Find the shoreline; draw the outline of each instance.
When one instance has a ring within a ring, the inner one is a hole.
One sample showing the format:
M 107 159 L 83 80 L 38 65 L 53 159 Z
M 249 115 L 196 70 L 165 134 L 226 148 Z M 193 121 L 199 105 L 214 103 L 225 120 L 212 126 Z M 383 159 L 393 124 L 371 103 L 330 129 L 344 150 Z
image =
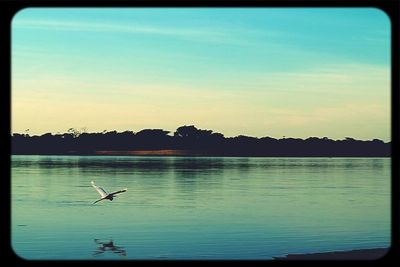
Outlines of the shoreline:
M 344 251 L 340 251 L 324 252 L 316 253 L 294 254 L 288 254 L 284 256 L 273 257 L 274 260 L 377 260 L 379 259 L 388 253 L 390 248 L 373 248 L 371 249 L 359 249 Z
M 100 150 L 84 152 L 74 151 L 47 153 L 34 152 L 30 153 L 11 153 L 11 155 L 31 156 L 143 156 L 147 157 L 151 156 L 160 157 L 167 156 L 182 157 L 270 157 L 277 158 L 275 157 L 288 158 L 390 158 L 390 155 L 374 155 L 366 154 L 368 155 L 356 154 L 333 154 L 329 155 L 323 154 L 289 154 L 291 153 L 283 154 L 266 153 L 236 152 L 217 152 L 211 151 L 191 150 L 169 149 L 165 149 L 161 150 Z

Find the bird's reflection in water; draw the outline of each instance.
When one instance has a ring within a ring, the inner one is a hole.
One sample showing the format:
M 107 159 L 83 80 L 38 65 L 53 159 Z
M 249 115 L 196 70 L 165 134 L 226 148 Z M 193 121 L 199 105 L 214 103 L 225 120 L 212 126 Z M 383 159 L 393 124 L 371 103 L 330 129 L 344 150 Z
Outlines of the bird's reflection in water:
M 98 256 L 102 255 L 107 251 L 117 254 L 121 256 L 125 256 L 127 255 L 126 251 L 123 247 L 117 246 L 116 247 L 113 241 L 113 240 L 106 241 L 102 241 L 98 239 L 94 239 L 94 242 L 99 245 L 96 250 L 96 251 L 93 252 L 93 256 Z

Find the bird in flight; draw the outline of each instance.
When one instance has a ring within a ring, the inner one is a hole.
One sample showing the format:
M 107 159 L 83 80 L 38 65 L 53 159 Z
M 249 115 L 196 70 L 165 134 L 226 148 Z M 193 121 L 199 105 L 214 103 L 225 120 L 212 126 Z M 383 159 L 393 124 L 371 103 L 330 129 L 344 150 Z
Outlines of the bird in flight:
M 100 201 L 107 199 L 111 201 L 112 201 L 114 197 L 116 197 L 115 195 L 120 193 L 128 191 L 127 190 L 127 188 L 125 188 L 121 190 L 115 192 L 109 193 L 106 192 L 103 188 L 96 185 L 94 181 L 91 181 L 91 183 L 92 185 L 101 196 L 102 197 L 93 203 L 94 204 Z

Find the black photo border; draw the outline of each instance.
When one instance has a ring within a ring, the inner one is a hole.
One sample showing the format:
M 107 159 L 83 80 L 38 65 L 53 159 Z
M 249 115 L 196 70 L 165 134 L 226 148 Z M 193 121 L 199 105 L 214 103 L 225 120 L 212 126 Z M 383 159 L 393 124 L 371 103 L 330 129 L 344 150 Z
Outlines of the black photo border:
M 399 128 L 400 114 L 400 87 L 399 68 L 400 58 L 399 54 L 400 0 L 267 0 L 233 0 L 229 1 L 219 0 L 212 1 L 188 0 L 93 0 L 0 0 L 0 62 L 2 73 L 0 81 L 0 88 L 2 104 L 1 109 L 2 128 L 1 133 L 1 147 L 3 167 L 3 173 L 1 180 L 4 192 L 0 194 L 1 200 L 2 213 L 5 218 L 1 223 L 1 231 L 0 254 L 4 264 L 19 266 L 35 265 L 44 266 L 86 264 L 99 266 L 114 265 L 131 265 L 147 263 L 159 264 L 168 262 L 190 264 L 195 260 L 152 260 L 146 261 L 129 260 L 125 261 L 101 260 L 25 260 L 17 256 L 12 249 L 11 239 L 11 97 L 11 24 L 13 16 L 20 10 L 31 7 L 49 7 L 54 8 L 75 7 L 79 8 L 86 7 L 202 7 L 301 7 L 317 8 L 321 7 L 328 8 L 341 7 L 345 8 L 364 7 L 378 8 L 385 12 L 391 20 L 391 210 L 391 244 L 388 254 L 376 260 L 295 260 L 285 261 L 267 260 L 263 261 L 257 260 L 203 260 L 198 263 L 206 264 L 241 263 L 245 264 L 260 263 L 269 265 L 296 264 L 318 265 L 325 264 L 361 263 L 363 266 L 372 264 L 380 265 L 399 261 L 400 255 L 399 215 L 400 207 L 399 188 L 400 168 L 399 164 L 400 134 Z

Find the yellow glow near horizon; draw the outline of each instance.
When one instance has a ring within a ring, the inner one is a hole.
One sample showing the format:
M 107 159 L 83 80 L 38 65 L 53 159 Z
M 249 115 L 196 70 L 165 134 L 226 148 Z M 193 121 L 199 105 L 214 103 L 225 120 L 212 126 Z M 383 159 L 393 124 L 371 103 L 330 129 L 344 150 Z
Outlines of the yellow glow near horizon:
M 278 73 L 255 78 L 242 85 L 236 83 L 234 90 L 215 90 L 211 88 L 190 88 L 186 86 L 150 85 L 96 85 L 97 89 L 94 94 L 89 85 L 79 81 L 67 82 L 63 79 L 35 82 L 15 81 L 12 97 L 12 126 L 13 132 L 23 132 L 30 128 L 30 134 L 42 134 L 46 132 L 65 132 L 71 127 L 79 129 L 84 127 L 90 132 L 99 132 L 105 130 L 115 130 L 119 131 L 130 130 L 137 131 L 147 128 L 161 128 L 171 131 L 182 125 L 194 125 L 199 128 L 213 130 L 229 136 L 236 136 L 241 134 L 260 137 L 265 136 L 277 137 L 288 136 L 304 138 L 311 136 L 325 136 L 338 139 L 348 136 L 365 139 L 375 136 L 381 136 L 382 128 L 388 134 L 390 106 L 384 104 L 390 101 L 389 90 L 377 91 L 374 87 L 389 88 L 389 72 L 384 68 L 369 69 L 362 66 L 357 66 L 358 74 L 353 70 L 352 75 L 346 74 L 347 70 L 339 72 L 313 71 L 306 73 Z M 88 88 L 79 92 L 71 92 L 70 87 Z M 259 90 L 245 90 L 246 86 L 259 86 Z M 301 97 L 305 89 L 308 93 L 307 97 Z M 25 92 L 21 89 L 28 87 L 31 91 Z M 368 129 L 363 135 L 363 129 Z M 390 139 L 387 134 L 384 139 Z

